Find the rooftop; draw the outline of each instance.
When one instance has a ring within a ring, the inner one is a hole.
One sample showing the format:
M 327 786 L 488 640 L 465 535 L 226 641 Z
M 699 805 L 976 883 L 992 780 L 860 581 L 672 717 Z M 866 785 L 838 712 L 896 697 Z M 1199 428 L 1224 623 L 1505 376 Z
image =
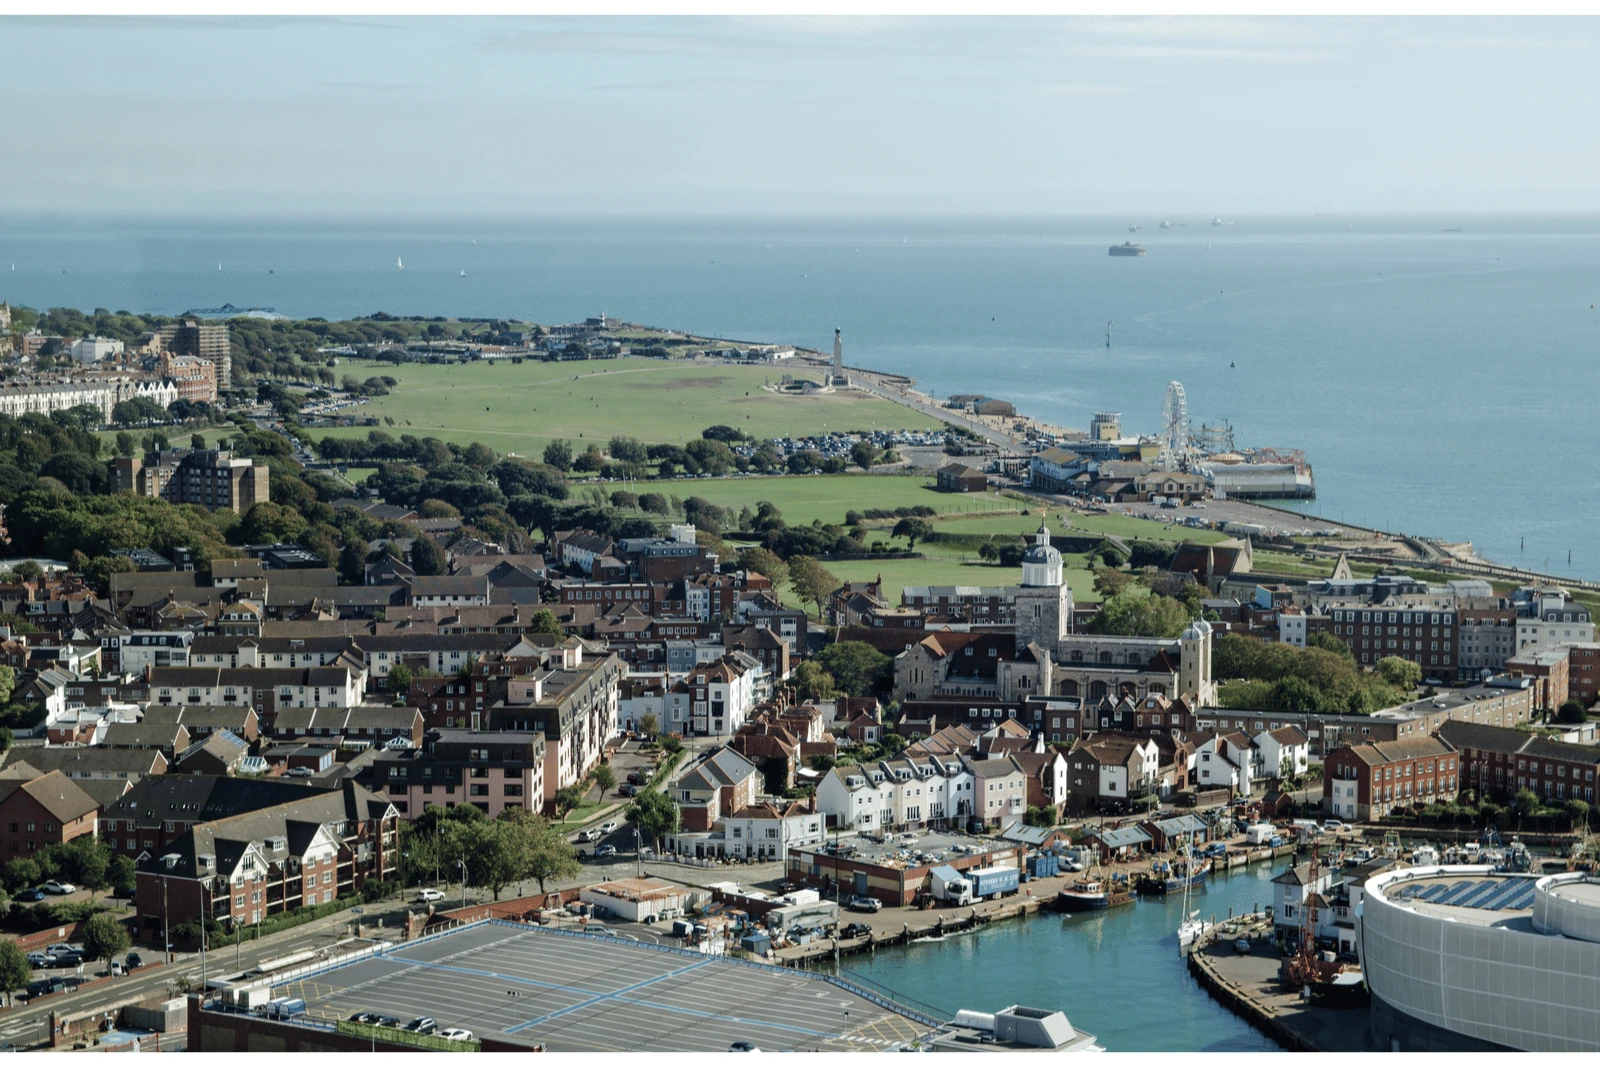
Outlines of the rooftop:
M 554 1052 L 725 1052 L 733 1041 L 747 1041 L 766 1051 L 885 1051 L 919 1038 L 934 1028 L 911 1013 L 890 1010 L 823 976 L 613 938 L 492 921 L 459 928 L 315 974 L 273 990 L 278 995 L 305 999 L 307 1024 L 334 1023 L 358 1011 L 379 1011 L 405 1019 L 426 1014 L 445 1027 L 466 1027 L 481 1037 L 543 1045 Z
M 969 855 L 993 852 L 1015 852 L 1018 846 L 1015 842 L 977 838 L 961 834 L 938 832 L 928 832 L 919 834 L 895 834 L 881 840 L 873 836 L 863 835 L 842 838 L 839 843 L 841 854 L 855 861 L 879 866 L 901 868 L 936 865 Z M 813 850 L 798 849 L 794 850 L 819 852 L 833 847 L 830 843 Z

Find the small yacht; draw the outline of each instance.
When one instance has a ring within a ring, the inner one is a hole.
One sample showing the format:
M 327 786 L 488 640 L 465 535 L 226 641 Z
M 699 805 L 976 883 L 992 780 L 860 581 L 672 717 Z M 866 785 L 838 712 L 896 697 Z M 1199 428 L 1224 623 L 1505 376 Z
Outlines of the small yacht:
M 466 277 L 466 273 L 464 269 L 462 269 L 459 274 L 460 277 Z
M 397 256 L 397 269 L 404 269 L 403 262 L 402 258 Z

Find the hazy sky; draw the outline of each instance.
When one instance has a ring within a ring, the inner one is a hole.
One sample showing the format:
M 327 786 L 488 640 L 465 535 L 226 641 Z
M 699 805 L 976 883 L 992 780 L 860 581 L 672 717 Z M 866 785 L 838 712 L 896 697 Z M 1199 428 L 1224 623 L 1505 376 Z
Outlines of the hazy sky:
M 1493 18 L 1346 19 L 846 18 L 229 19 L 0 19 L 6 54 L 0 76 L 10 127 L 0 162 L 0 207 L 7 211 L 526 212 L 1159 212 L 1600 210 L 1600 147 L 1593 116 L 1600 65 L 1600 20 Z

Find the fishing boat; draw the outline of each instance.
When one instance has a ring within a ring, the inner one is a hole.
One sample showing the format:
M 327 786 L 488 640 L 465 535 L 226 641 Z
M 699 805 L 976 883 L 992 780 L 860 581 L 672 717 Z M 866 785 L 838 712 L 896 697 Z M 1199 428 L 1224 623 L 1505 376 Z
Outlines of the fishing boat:
M 1424 844 L 1413 849 L 1410 859 L 1411 866 L 1437 866 L 1440 861 L 1440 852 L 1432 846 Z
M 1056 900 L 1056 910 L 1075 912 L 1095 911 L 1133 903 L 1137 899 L 1129 885 L 1127 875 L 1112 875 L 1108 884 L 1097 879 L 1083 878 L 1059 891 Z
M 1183 892 L 1186 888 L 1200 886 L 1211 872 L 1212 864 L 1207 858 L 1185 857 L 1172 862 L 1158 861 L 1148 873 L 1141 875 L 1137 890 L 1143 894 L 1160 895 Z

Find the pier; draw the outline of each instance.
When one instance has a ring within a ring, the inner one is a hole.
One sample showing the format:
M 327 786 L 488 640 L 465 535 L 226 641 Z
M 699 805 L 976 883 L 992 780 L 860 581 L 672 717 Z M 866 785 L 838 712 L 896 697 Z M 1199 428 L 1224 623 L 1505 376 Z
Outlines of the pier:
M 1222 933 L 1187 956 L 1187 970 L 1212 997 L 1260 1031 L 1291 1050 L 1317 1052 L 1367 1052 L 1384 1051 L 1373 1044 L 1369 1032 L 1369 1007 L 1329 1008 L 1303 1001 L 1298 991 L 1286 986 L 1277 978 L 1281 956 L 1270 939 L 1271 922 L 1269 917 L 1264 924 L 1236 926 L 1232 934 Z M 1251 940 L 1251 952 L 1239 954 L 1233 944 L 1242 934 Z

